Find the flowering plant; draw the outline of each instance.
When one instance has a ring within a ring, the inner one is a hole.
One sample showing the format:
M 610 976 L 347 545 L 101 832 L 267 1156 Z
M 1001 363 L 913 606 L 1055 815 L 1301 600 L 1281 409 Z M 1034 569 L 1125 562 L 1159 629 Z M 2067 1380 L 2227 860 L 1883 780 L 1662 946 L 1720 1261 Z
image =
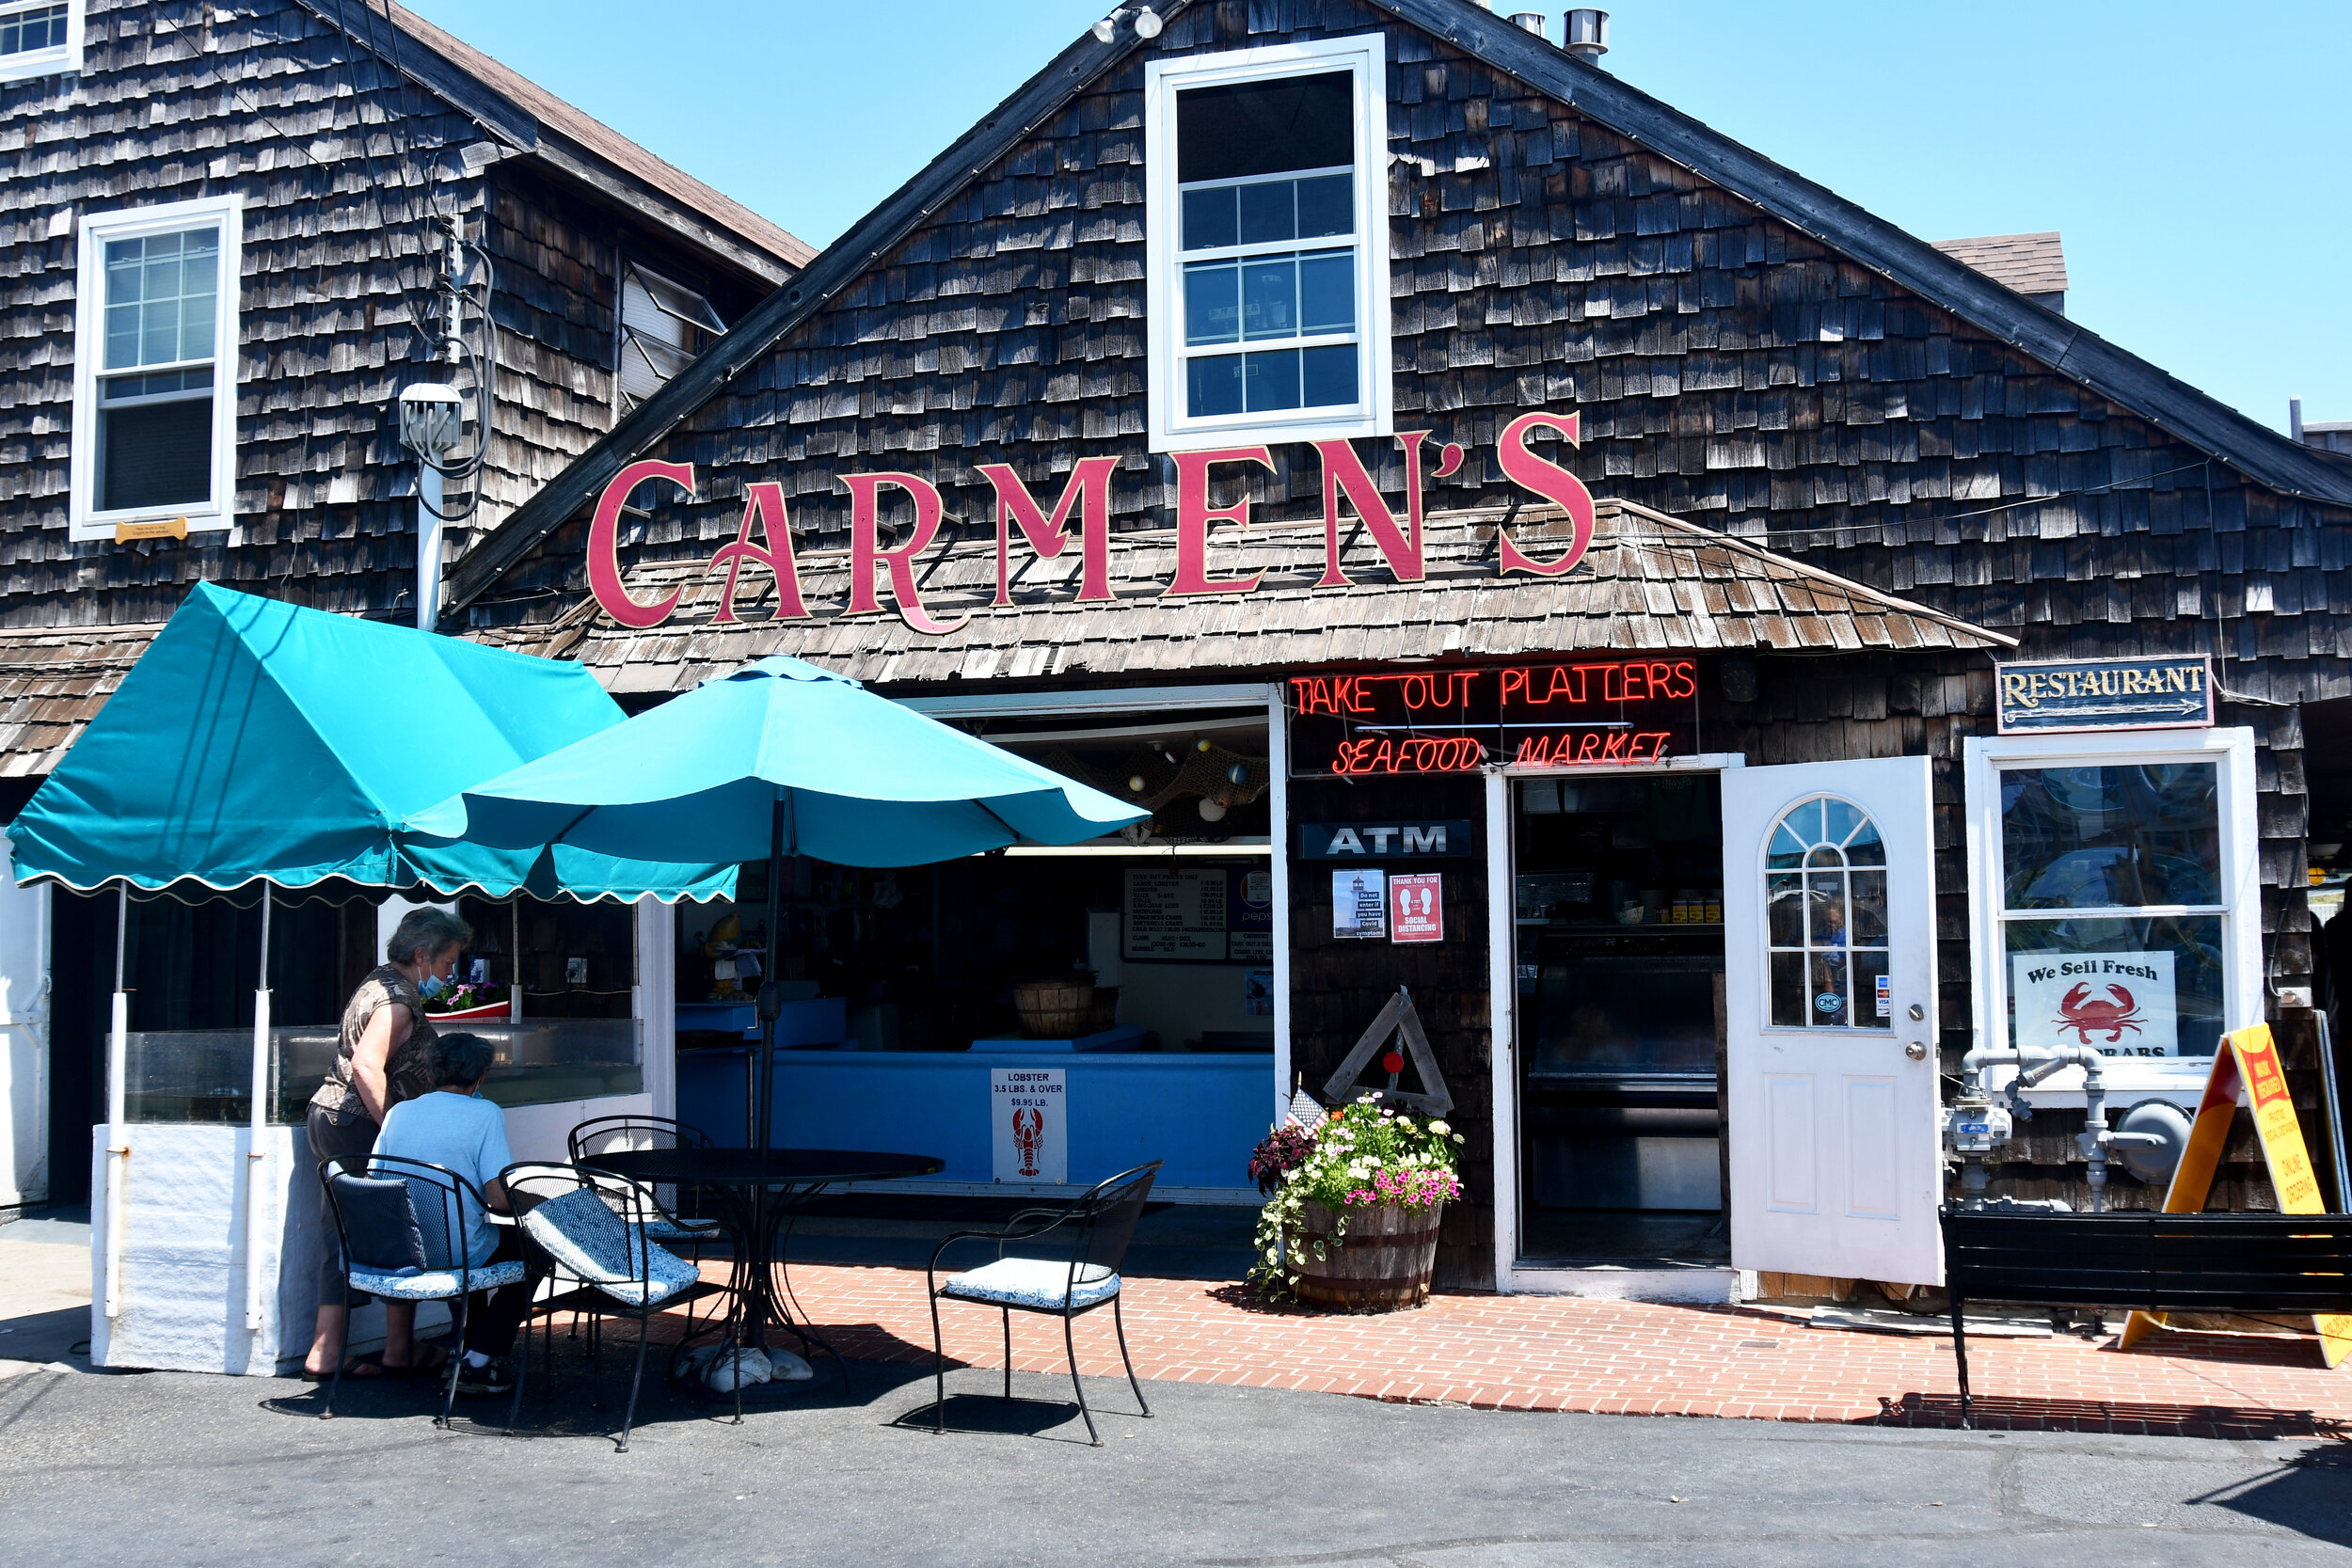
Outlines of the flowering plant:
M 457 984 L 438 997 L 427 998 L 425 1009 L 428 1015 L 462 1012 L 506 1002 L 508 995 L 508 987 L 485 982 L 478 983 L 469 981 Z
M 1286 1294 L 1298 1276 L 1296 1267 L 1309 1251 L 1319 1261 L 1330 1243 L 1343 1239 L 1350 1212 L 1386 1205 L 1414 1210 L 1432 1210 L 1461 1196 L 1455 1148 L 1465 1140 L 1443 1120 L 1421 1118 L 1384 1107 L 1369 1093 L 1308 1128 L 1290 1118 L 1259 1145 L 1250 1164 L 1250 1174 L 1269 1195 L 1258 1226 L 1252 1282 L 1268 1294 Z M 1304 1207 L 1311 1201 L 1332 1212 L 1339 1220 L 1330 1237 L 1304 1242 Z

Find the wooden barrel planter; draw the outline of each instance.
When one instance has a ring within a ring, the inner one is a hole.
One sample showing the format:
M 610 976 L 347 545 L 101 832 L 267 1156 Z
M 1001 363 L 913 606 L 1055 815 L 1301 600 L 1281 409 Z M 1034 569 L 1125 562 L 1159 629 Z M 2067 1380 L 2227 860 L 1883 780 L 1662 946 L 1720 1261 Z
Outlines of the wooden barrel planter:
M 1428 1298 L 1443 1206 L 1414 1211 L 1392 1205 L 1349 1210 L 1344 1238 L 1335 1243 L 1327 1240 L 1338 1227 L 1339 1215 L 1320 1205 L 1310 1201 L 1303 1208 L 1304 1233 L 1293 1241 L 1299 1248 L 1294 1259 L 1298 1275 L 1294 1290 L 1300 1301 L 1349 1312 L 1380 1312 L 1422 1306 Z M 1325 1257 L 1317 1260 L 1313 1248 L 1322 1242 Z
M 1024 1032 L 1029 1038 L 1064 1039 L 1089 1033 L 1096 989 L 1091 974 L 1018 980 L 1011 985 L 1012 1000 Z

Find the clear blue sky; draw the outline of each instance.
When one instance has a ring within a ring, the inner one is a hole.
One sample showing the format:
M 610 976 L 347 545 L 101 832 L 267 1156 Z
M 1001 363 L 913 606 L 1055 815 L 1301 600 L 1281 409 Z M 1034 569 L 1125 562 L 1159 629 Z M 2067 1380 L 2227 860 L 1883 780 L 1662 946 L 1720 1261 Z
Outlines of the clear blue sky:
M 1619 76 L 1925 239 L 2058 229 L 2065 238 L 2074 319 L 2268 425 L 2284 428 L 2288 396 L 2303 396 L 2307 420 L 2352 420 L 2352 178 L 2347 170 L 2345 61 L 2352 60 L 2352 3 L 2204 4 L 1987 0 L 1929 5 L 1843 0 L 1619 0 L 1607 66 Z M 654 9 L 619 0 L 407 0 L 418 11 L 815 245 L 830 241 L 1109 8 L 1111 0 L 677 0 Z M 1561 5 L 1545 7 L 1556 38 Z

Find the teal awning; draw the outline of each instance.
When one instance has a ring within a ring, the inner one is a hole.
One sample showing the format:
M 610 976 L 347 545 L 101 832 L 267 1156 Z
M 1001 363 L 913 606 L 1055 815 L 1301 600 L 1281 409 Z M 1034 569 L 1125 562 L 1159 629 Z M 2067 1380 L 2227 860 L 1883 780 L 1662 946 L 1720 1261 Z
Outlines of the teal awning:
M 562 846 L 499 848 L 405 831 L 404 819 L 472 785 L 620 722 L 624 715 L 585 669 L 406 628 L 298 608 L 199 583 L 8 831 L 20 881 L 48 879 L 85 891 L 119 878 L 151 891 L 188 882 L 221 891 L 261 880 L 294 889 L 338 878 L 371 886 L 547 895 L 707 897 L 732 892 L 734 864 L 644 863 Z

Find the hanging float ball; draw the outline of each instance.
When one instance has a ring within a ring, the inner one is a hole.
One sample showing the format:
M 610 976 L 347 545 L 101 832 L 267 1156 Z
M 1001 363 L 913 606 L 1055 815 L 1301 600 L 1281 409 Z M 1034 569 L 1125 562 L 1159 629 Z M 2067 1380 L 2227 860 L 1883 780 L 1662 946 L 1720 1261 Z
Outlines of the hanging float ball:
M 1247 766 L 1242 764 L 1236 764 L 1229 768 L 1227 774 L 1229 781 L 1237 785 L 1248 783 L 1248 773 Z
M 1142 775 L 1136 774 L 1130 777 L 1128 784 L 1131 792 L 1139 793 L 1143 792 L 1146 786 L 1146 782 Z
M 1391 1051 L 1382 1057 L 1382 1067 L 1384 1071 L 1393 1074 L 1401 1072 L 1405 1064 L 1405 1057 L 1399 1053 Z
M 1213 742 L 1204 736 L 1196 740 L 1195 745 L 1198 752 L 1205 754 L 1213 749 Z
M 1227 814 L 1228 809 L 1224 802 L 1204 797 L 1199 803 L 1198 809 L 1200 816 L 1205 821 L 1214 823 L 1222 820 Z

